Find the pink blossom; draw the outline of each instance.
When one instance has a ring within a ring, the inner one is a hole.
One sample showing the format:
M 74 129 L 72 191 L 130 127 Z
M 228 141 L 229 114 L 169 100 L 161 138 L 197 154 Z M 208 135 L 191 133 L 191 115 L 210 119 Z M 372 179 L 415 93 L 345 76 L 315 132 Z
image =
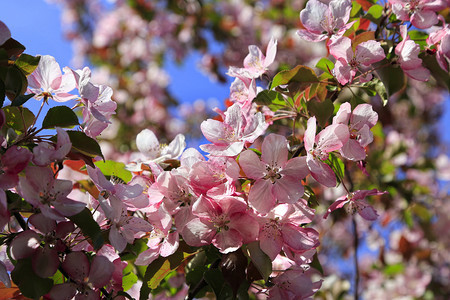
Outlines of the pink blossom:
M 5 42 L 11 38 L 11 33 L 8 27 L 1 21 L 0 22 L 0 46 L 4 44 Z
M 248 210 L 247 205 L 241 198 L 237 197 L 227 196 L 215 199 L 211 199 L 202 196 L 194 203 L 192 211 L 195 217 L 186 224 L 181 233 L 186 243 L 192 246 L 198 246 L 207 245 L 211 243 L 223 253 L 228 253 L 236 250 L 244 244 L 257 240 L 259 228 L 258 223 Z
M 87 204 L 68 198 L 67 196 L 72 190 L 72 182 L 69 180 L 63 180 L 55 179 L 53 172 L 50 168 L 32 166 L 28 166 L 25 170 L 25 177 L 20 177 L 17 189 L 24 199 L 35 207 L 40 209 L 43 214 L 47 217 L 56 220 L 65 220 L 65 216 L 71 216 L 80 212 Z
M 366 196 L 379 195 L 386 194 L 386 192 L 379 191 L 375 189 L 370 190 L 358 190 L 354 192 L 350 193 L 339 198 L 332 204 L 331 204 L 323 218 L 327 218 L 330 213 L 338 208 L 342 208 L 345 204 L 349 203 L 348 210 L 353 213 L 358 212 L 365 220 L 373 221 L 377 219 L 378 215 L 375 209 L 364 200 Z
M 12 188 L 16 186 L 19 180 L 18 174 L 26 167 L 32 158 L 32 153 L 28 149 L 15 146 L 11 146 L 13 147 L 8 148 L 5 153 L 1 156 L 0 160 L 1 164 L 0 181 L 0 188 L 5 189 Z
M 113 274 L 115 267 L 113 263 L 109 261 L 107 257 L 96 254 L 90 263 L 85 253 L 81 252 L 72 252 L 67 254 L 62 264 L 63 269 L 71 279 L 71 281 L 61 284 L 54 285 L 49 294 L 52 299 L 72 299 L 73 297 L 76 299 L 100 299 L 100 293 L 99 289 L 108 284 Z
M 230 101 L 238 104 L 244 111 L 248 111 L 251 107 L 252 101 L 256 96 L 258 92 L 255 79 L 248 79 L 236 77 L 230 87 Z
M 68 135 L 63 129 L 56 127 L 57 135 L 57 140 L 56 144 L 52 144 L 45 142 L 40 142 L 37 146 L 33 148 L 33 163 L 39 166 L 46 166 L 54 162 L 61 162 L 71 150 L 72 144 Z
M 317 42 L 324 40 L 333 36 L 342 36 L 346 30 L 352 26 L 354 22 L 347 23 L 350 17 L 350 15 L 352 4 L 350 0 L 332 0 L 327 4 L 324 3 L 318 0 L 311 0 L 307 2 L 305 9 L 300 12 L 300 19 L 305 28 L 296 32 L 302 38 L 308 41 Z
M 329 46 L 330 52 L 336 59 L 334 71 L 339 82 L 344 85 L 347 83 L 352 81 L 358 71 L 365 73 L 373 63 L 377 62 L 386 57 L 384 51 L 381 47 L 380 43 L 372 40 L 360 43 L 356 46 L 355 53 L 352 49 L 351 40 L 347 37 L 341 36 L 343 37 L 333 37 Z M 361 77 L 360 81 L 369 81 L 372 76 L 371 74 Z
M 423 81 L 427 81 L 430 75 L 430 71 L 422 66 L 422 60 L 418 57 L 420 50 L 420 46 L 410 39 L 407 33 L 407 29 L 406 25 L 400 26 L 400 30 L 403 40 L 396 46 L 395 51 L 399 58 L 398 59 L 400 66 L 406 75 L 416 80 Z
M 312 269 L 305 271 L 302 269 L 292 269 L 284 272 L 280 274 L 280 275 L 273 279 L 274 286 L 269 290 L 269 295 L 268 299 L 274 299 L 278 300 L 285 299 L 294 299 L 299 300 L 308 299 L 312 296 L 318 291 L 322 284 L 322 280 L 317 281 L 313 282 L 312 279 L 313 274 L 318 273 Z
M 378 114 L 374 112 L 370 104 L 360 104 L 351 112 L 351 104 L 347 102 L 341 105 L 336 115 L 333 119 L 333 124 L 341 124 L 348 125 L 350 136 L 348 140 L 340 150 L 341 155 L 348 159 L 357 161 L 364 160 L 366 156 L 365 147 L 373 141 L 373 135 L 370 129 L 378 122 Z
M 162 205 L 157 210 L 147 214 L 147 218 L 153 227 L 148 240 L 147 245 L 149 248 L 141 253 L 139 255 L 135 261 L 136 265 L 148 265 L 160 256 L 166 257 L 174 253 L 179 248 L 179 232 L 182 229 L 177 227 L 177 231 L 171 232 L 170 231 L 173 224 L 172 217 Z
M 166 160 L 173 159 L 177 159 L 182 153 L 186 147 L 185 136 L 179 133 L 168 145 L 161 145 L 153 131 L 144 128 L 136 137 L 136 145 L 140 153 L 136 154 L 132 157 L 133 162 L 127 165 L 127 169 L 135 172 L 142 171 L 142 164 L 149 165 L 155 163 L 162 163 Z
M 444 27 L 440 29 L 431 33 L 427 39 L 427 43 L 429 46 L 434 45 L 436 46 L 436 59 L 440 67 L 445 71 L 449 72 L 450 48 L 450 25 L 445 23 L 444 19 L 442 18 L 443 26 Z
M 83 111 L 83 122 L 82 126 L 85 133 L 89 136 L 95 138 L 112 122 L 108 121 L 115 112 L 117 105 L 111 98 L 113 93 L 112 89 L 110 87 L 103 85 L 98 86 L 91 83 L 91 71 L 87 66 L 82 70 L 77 70 L 75 71 L 66 67 L 65 72 L 73 74 L 75 81 L 81 97 L 80 101 L 84 104 Z
M 204 135 L 212 144 L 201 145 L 200 147 L 203 151 L 208 152 L 212 155 L 217 156 L 236 156 L 241 152 L 245 145 L 253 143 L 258 137 L 264 133 L 268 125 L 265 121 L 263 115 L 259 112 L 253 115 L 244 115 L 239 105 L 237 104 L 232 104 L 224 114 L 224 121 L 222 122 L 211 119 L 202 122 L 201 129 Z
M 140 185 L 136 184 L 132 186 L 121 184 L 114 185 L 106 180 L 106 179 L 99 169 L 94 169 L 89 166 L 87 166 L 89 174 L 101 192 L 98 199 L 100 206 L 106 217 L 110 222 L 109 239 L 112 245 L 117 251 L 122 252 L 125 248 L 127 244 L 132 244 L 136 238 L 139 238 L 152 229 L 151 225 L 146 221 L 144 219 L 133 216 L 129 216 L 124 202 L 128 202 L 127 205 L 132 206 L 133 200 L 137 198 L 139 202 L 139 197 L 142 193 L 142 188 Z
M 392 5 L 392 10 L 400 20 L 405 21 L 410 21 L 413 26 L 422 29 L 426 29 L 438 23 L 438 17 L 435 13 L 447 7 L 446 0 L 388 0 Z
M 273 62 L 275 58 L 277 50 L 277 41 L 272 37 L 270 40 L 266 50 L 266 55 L 264 56 L 261 51 L 256 45 L 251 45 L 247 48 L 249 49 L 249 54 L 245 58 L 243 63 L 245 68 L 250 74 L 252 78 L 258 78 L 268 70 L 268 68 Z
M 265 216 L 259 219 L 260 227 L 259 237 L 261 250 L 265 252 L 272 261 L 279 254 L 283 247 L 287 247 L 292 251 L 306 251 L 314 248 L 319 245 L 318 232 L 313 229 L 300 227 L 301 224 L 310 223 L 314 215 L 314 210 L 307 207 L 305 200 L 301 199 L 298 204 L 280 204 L 276 206 Z M 307 215 L 303 214 L 306 210 Z
M 307 154 L 306 162 L 313 178 L 322 184 L 328 187 L 335 187 L 336 183 L 336 178 L 334 173 L 330 166 L 323 162 L 328 159 L 330 152 L 341 149 L 348 140 L 349 138 L 349 134 L 348 127 L 342 124 L 335 124 L 328 126 L 317 135 L 316 134 L 316 117 L 311 117 L 307 123 L 307 129 L 304 136 L 304 143 Z
M 7 197 L 5 191 L 2 189 L 0 189 L 0 231 L 3 231 L 4 226 L 9 222 L 10 218 L 10 213 L 8 209 L 7 201 Z
M 40 56 L 40 60 L 38 66 L 32 74 L 28 76 L 28 82 L 31 92 L 36 94 L 35 98 L 39 100 L 45 97 L 50 98 L 58 102 L 65 102 L 76 98 L 76 96 L 69 93 L 76 87 L 74 78 L 71 73 L 68 73 L 66 69 L 64 75 L 63 75 L 59 66 L 54 57 L 47 55 L 43 56 Z
M 210 196 L 219 195 L 232 195 L 236 189 L 234 182 L 239 178 L 239 166 L 234 159 L 225 157 L 213 157 L 207 161 L 200 161 L 191 166 L 192 168 L 189 173 L 189 183 L 193 190 L 197 195 L 201 195 L 201 194 Z
M 303 195 L 304 189 L 301 180 L 307 176 L 308 172 L 305 157 L 298 157 L 288 160 L 288 143 L 285 137 L 277 134 L 269 134 L 264 140 L 262 144 L 262 151 L 261 160 L 255 152 L 251 150 L 247 150 L 241 153 L 239 163 L 247 176 L 255 181 L 250 190 L 248 198 L 249 202 L 259 213 L 264 214 L 268 213 L 277 203 L 295 203 Z

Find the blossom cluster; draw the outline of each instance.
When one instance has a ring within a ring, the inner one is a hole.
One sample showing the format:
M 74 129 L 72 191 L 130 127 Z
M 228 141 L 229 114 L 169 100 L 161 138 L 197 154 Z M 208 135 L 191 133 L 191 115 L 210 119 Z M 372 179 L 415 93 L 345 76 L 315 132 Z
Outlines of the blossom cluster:
M 354 190 L 352 180 L 344 173 L 347 167 L 357 165 L 366 175 L 365 163 L 378 117 L 371 104 L 336 101 L 326 117 L 310 103 L 327 103 L 321 96 L 337 99 L 335 92 L 357 84 L 365 88 L 379 83 L 375 93 L 384 98 L 374 63 L 394 58 L 406 76 L 424 82 L 431 75 L 418 58 L 421 47 L 410 39 L 405 24 L 397 28 L 401 37 L 387 55 L 380 41 L 346 36 L 356 21 L 350 19 L 351 1 L 332 0 L 328 4 L 311 0 L 299 15 L 304 27 L 298 34 L 309 41 L 317 42 L 325 40 L 334 65 L 318 77 L 312 69 L 302 66 L 276 74 L 268 90 L 257 85 L 275 60 L 278 44 L 275 38 L 270 39 L 265 54 L 255 45 L 250 45 L 242 67 L 230 67 L 227 74 L 235 79 L 230 89 L 230 104 L 225 111 L 216 108 L 217 117 L 203 121 L 199 127 L 209 143 L 200 146 L 206 157 L 194 148 L 186 149 L 185 137 L 180 133 L 169 145 L 162 144 L 151 129 L 142 130 L 136 137 L 137 152 L 127 156 L 126 165 L 105 160 L 96 140 L 110 123 L 117 107 L 111 87 L 92 83 L 90 69 L 74 70 L 67 67 L 62 70 L 53 57 L 45 55 L 13 65 L 21 71 L 24 63 L 33 70 L 27 74 L 28 95 L 8 94 L 11 104 L 1 110 L 0 226 L 9 261 L 0 262 L 0 279 L 6 287 L 11 287 L 11 278 L 25 296 L 70 299 L 113 297 L 118 298 L 148 296 L 148 289 L 158 279 L 148 277 L 156 263 L 163 265 L 158 272 L 172 271 L 187 263 L 187 270 L 194 271 L 193 262 L 215 255 L 202 277 L 218 268 L 236 296 L 241 283 L 236 286 L 232 276 L 242 275 L 250 288 L 262 285 L 255 293 L 274 299 L 303 299 L 311 297 L 322 285 L 316 262 L 320 233 L 310 225 L 322 211 L 311 204 L 315 186 L 344 188 L 344 195 L 336 198 L 323 215 L 325 219 L 334 211 L 345 206 L 351 214 L 357 212 L 364 220 L 375 221 L 379 214 L 365 198 L 388 193 L 375 188 Z M 448 26 L 442 21 L 444 27 L 428 37 L 428 51 L 435 50 L 439 66 L 448 70 Z M 75 101 L 75 107 L 57 106 L 48 111 L 40 128 L 35 124 L 39 115 L 25 115 L 22 105 L 31 98 L 42 102 L 42 107 L 54 101 L 61 103 Z M 437 21 L 426 23 L 418 21 L 421 13 L 433 17 L 439 6 L 421 12 L 418 8 L 409 13 L 398 3 L 391 8 L 400 20 L 416 22 L 416 27 L 436 25 Z M 270 131 L 280 119 L 294 125 L 291 138 Z M 0 48 L 8 49 L 5 42 L 11 38 L 8 27 L 0 22 Z M 52 136 L 41 134 L 41 130 L 54 128 L 57 133 Z M 125 274 L 133 274 L 132 283 L 125 283 Z M 138 281 L 140 266 L 148 266 Z M 75 111 L 81 111 L 82 119 L 80 124 Z M 21 124 L 14 120 L 16 114 L 20 114 Z M 295 123 L 301 124 L 303 130 L 296 130 Z M 236 263 L 240 256 L 244 262 Z

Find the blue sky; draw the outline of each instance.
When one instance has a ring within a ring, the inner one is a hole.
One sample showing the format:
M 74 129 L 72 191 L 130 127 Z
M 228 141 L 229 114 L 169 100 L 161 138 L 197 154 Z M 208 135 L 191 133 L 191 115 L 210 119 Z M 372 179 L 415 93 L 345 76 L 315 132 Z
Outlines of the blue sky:
M 24 44 L 27 48 L 26 53 L 33 55 L 41 54 L 42 55 L 48 54 L 54 56 L 61 67 L 67 66 L 72 67 L 71 62 L 73 51 L 70 43 L 64 39 L 64 35 L 61 27 L 61 10 L 59 6 L 55 4 L 50 4 L 42 0 L 2 0 L 2 8 L 0 11 L 0 19 L 10 28 L 13 38 Z M 190 103 L 198 99 L 202 99 L 206 100 L 216 98 L 220 104 L 229 94 L 229 85 L 224 85 L 212 82 L 196 68 L 201 56 L 197 53 L 190 55 L 183 65 L 179 66 L 173 63 L 168 63 L 166 69 L 171 76 L 170 90 L 176 98 L 185 103 Z M 444 115 L 440 123 L 441 131 L 446 141 L 450 142 L 450 101 L 448 96 L 447 98 Z M 39 106 L 39 103 L 34 102 L 32 109 Z M 216 50 L 220 49 L 220 45 L 216 45 Z

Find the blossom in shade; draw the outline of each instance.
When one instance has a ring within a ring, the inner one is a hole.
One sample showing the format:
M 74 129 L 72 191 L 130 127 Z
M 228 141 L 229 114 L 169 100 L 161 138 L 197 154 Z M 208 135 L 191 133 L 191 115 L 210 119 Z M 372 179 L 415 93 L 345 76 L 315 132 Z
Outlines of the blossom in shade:
M 5 189 L 12 188 L 16 186 L 19 180 L 19 176 L 18 175 L 22 170 L 26 168 L 33 156 L 31 152 L 28 149 L 15 146 L 11 146 L 13 147 L 8 148 L 5 153 L 1 156 L 0 161 L 1 165 L 0 180 L 0 188 Z
M 38 100 L 44 98 L 49 98 L 59 102 L 65 102 L 76 98 L 78 96 L 69 93 L 76 87 L 75 79 L 71 73 L 66 71 L 63 75 L 59 65 L 53 56 L 45 55 L 40 57 L 40 60 L 38 65 L 34 72 L 28 76 L 29 89 L 31 92 L 37 94 L 33 97 Z
M 339 198 L 332 204 L 331 204 L 323 218 L 327 218 L 330 213 L 335 210 L 341 208 L 346 204 L 348 204 L 348 211 L 352 213 L 357 212 L 361 215 L 360 216 L 367 220 L 372 221 L 376 220 L 378 217 L 376 210 L 364 200 L 367 196 L 378 195 L 386 194 L 387 192 L 383 191 L 379 191 L 375 189 L 370 190 L 358 190 L 354 192 L 345 195 Z
M 280 204 L 276 206 L 265 216 L 259 219 L 260 227 L 259 238 L 261 250 L 265 252 L 273 261 L 283 248 L 287 247 L 292 251 L 306 251 L 314 248 L 319 245 L 319 233 L 313 229 L 300 227 L 301 224 L 310 223 L 314 215 L 314 210 L 307 207 L 305 200 L 301 199 L 298 204 Z
M 25 176 L 19 178 L 19 183 L 17 188 L 19 193 L 24 199 L 35 207 L 40 209 L 43 214 L 47 217 L 56 220 L 65 220 L 65 216 L 71 216 L 80 212 L 86 205 L 86 203 L 74 200 L 67 197 L 72 190 L 72 181 L 66 180 L 55 179 L 53 171 L 49 168 L 45 167 L 28 166 L 25 170 Z
M 322 184 L 328 187 L 334 187 L 336 184 L 336 178 L 334 173 L 330 166 L 323 162 L 328 159 L 330 152 L 338 150 L 342 148 L 349 138 L 349 131 L 347 126 L 342 124 L 333 124 L 328 126 L 316 135 L 316 117 L 311 117 L 307 123 L 307 129 L 304 136 L 304 143 L 307 154 L 306 162 L 313 178 Z
M 269 134 L 264 140 L 262 144 L 262 153 L 261 160 L 253 150 L 247 150 L 242 152 L 239 159 L 239 163 L 248 178 L 255 179 L 255 181 L 249 192 L 248 201 L 259 213 L 264 214 L 268 213 L 277 203 L 295 203 L 304 194 L 304 188 L 300 181 L 308 175 L 308 170 L 305 157 L 296 157 L 288 160 L 288 142 L 284 136 L 276 134 Z
M 370 104 L 361 104 L 355 107 L 352 113 L 350 103 L 346 102 L 341 105 L 336 115 L 333 119 L 333 124 L 341 124 L 348 125 L 350 135 L 348 140 L 340 150 L 342 156 L 348 159 L 356 161 L 364 160 L 366 156 L 365 147 L 373 141 L 373 135 L 370 129 L 378 122 L 378 114 L 374 112 Z
M 379 42 L 372 40 L 360 43 L 356 47 L 355 51 L 352 50 L 351 39 L 343 36 L 341 37 L 333 37 L 329 46 L 330 52 L 336 59 L 334 72 L 338 81 L 344 85 L 349 82 L 352 82 L 357 72 L 359 71 L 363 73 L 367 71 L 372 64 L 385 58 L 385 54 Z M 373 75 L 369 74 L 365 76 L 361 76 L 360 81 L 369 81 Z
M 333 36 L 342 36 L 347 29 L 351 27 L 354 22 L 347 23 L 349 19 L 352 6 L 352 2 L 349 0 L 332 0 L 327 4 L 324 3 L 318 0 L 311 0 L 307 2 L 305 9 L 300 12 L 300 19 L 304 27 L 305 28 L 296 32 L 302 38 L 308 41 L 317 42 L 324 40 Z
M 1 21 L 0 22 L 0 45 L 2 45 L 8 40 L 11 38 L 11 33 L 8 27 Z
M 313 274 L 318 273 L 312 269 L 306 271 L 300 268 L 301 269 L 293 269 L 287 270 L 279 275 L 273 279 L 274 286 L 270 288 L 269 293 L 268 299 L 296 299 L 300 300 L 307 299 L 311 299 L 310 297 L 314 295 L 320 288 L 323 280 L 313 281 L 312 278 Z
M 68 135 L 63 129 L 56 127 L 57 135 L 57 140 L 56 144 L 52 144 L 45 142 L 40 142 L 37 146 L 33 148 L 33 163 L 39 166 L 46 166 L 53 162 L 58 162 L 62 161 L 65 157 L 71 150 L 72 144 Z
M 401 35 L 403 39 L 395 48 L 395 52 L 398 56 L 398 61 L 402 69 L 406 75 L 416 80 L 421 81 L 427 81 L 430 75 L 430 71 L 422 66 L 422 60 L 418 56 L 420 52 L 420 46 L 410 39 L 407 33 L 407 29 L 406 25 L 402 25 L 400 28 Z

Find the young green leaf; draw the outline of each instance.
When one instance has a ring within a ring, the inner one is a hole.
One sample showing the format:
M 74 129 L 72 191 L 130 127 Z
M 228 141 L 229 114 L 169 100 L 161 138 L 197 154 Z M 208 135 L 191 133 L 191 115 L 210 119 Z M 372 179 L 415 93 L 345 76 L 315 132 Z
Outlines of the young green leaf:
M 271 85 L 271 89 L 280 85 L 283 85 L 295 82 L 302 84 L 303 88 L 310 84 L 319 82 L 319 79 L 311 68 L 302 65 L 298 65 L 293 69 L 279 72 L 274 78 Z
M 15 62 L 15 64 L 19 69 L 23 71 L 23 73 L 27 76 L 31 74 L 37 67 L 39 63 L 40 59 L 40 56 L 35 57 L 27 54 L 22 54 Z
M 102 172 L 105 176 L 115 176 L 127 183 L 132 179 L 132 173 L 129 171 L 125 169 L 125 165 L 126 164 L 109 160 L 108 160 L 104 161 L 99 161 L 95 162 L 95 164 Z

